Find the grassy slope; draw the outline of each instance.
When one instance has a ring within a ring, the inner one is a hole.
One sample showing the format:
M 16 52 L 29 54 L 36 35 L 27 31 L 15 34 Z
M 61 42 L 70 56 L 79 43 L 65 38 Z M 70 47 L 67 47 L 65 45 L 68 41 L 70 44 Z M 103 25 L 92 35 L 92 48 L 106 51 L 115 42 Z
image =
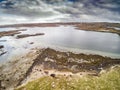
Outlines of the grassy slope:
M 56 78 L 48 77 L 44 77 L 34 81 L 28 83 L 28 84 L 17 89 L 15 90 L 120 90 L 120 67 L 118 68 L 112 69 L 106 73 L 103 73 L 100 77 L 90 76 L 86 76 L 79 78 L 75 79 L 77 78 L 68 78 L 61 76 L 60 76 Z

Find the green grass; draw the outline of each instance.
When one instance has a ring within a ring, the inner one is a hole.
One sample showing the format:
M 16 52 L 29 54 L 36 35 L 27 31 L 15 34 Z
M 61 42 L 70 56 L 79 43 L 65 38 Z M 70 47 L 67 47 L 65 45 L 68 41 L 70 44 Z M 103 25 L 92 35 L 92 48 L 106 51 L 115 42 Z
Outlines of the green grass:
M 44 77 L 28 83 L 28 84 L 17 89 L 15 90 L 120 90 L 120 67 L 119 67 L 112 69 L 107 72 L 100 75 L 99 77 L 95 76 L 87 76 L 76 78 L 67 78 L 63 76 L 60 76 L 56 78 L 48 77 Z

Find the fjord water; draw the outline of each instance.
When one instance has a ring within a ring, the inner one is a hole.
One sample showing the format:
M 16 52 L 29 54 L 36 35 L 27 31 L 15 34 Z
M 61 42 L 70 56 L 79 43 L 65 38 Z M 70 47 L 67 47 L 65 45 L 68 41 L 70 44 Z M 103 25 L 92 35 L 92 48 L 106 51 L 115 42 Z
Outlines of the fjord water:
M 50 47 L 52 45 L 56 46 L 65 47 L 71 49 L 71 48 L 75 49 L 82 50 L 94 51 L 94 54 L 97 54 L 97 52 L 109 53 L 116 55 L 120 57 L 120 36 L 116 34 L 110 33 L 99 32 L 87 31 L 75 29 L 75 27 L 71 26 L 61 26 L 57 27 L 22 27 L 18 29 L 27 29 L 27 31 L 21 31 L 21 34 L 32 34 L 39 33 L 43 33 L 46 35 L 31 37 L 24 38 L 18 39 L 17 40 L 16 36 L 7 36 L 0 38 L 0 40 L 7 40 L 4 42 L 0 42 L 0 45 L 4 45 L 7 52 L 7 54 L 0 57 L 0 60 L 2 60 L 7 57 L 8 57 L 10 53 L 12 56 L 27 51 L 29 49 L 36 47 L 36 46 L 41 47 L 40 45 L 42 45 L 44 47 Z M 6 29 L 2 28 L 0 31 L 2 30 L 2 31 L 6 30 L 4 31 L 13 30 L 10 28 Z M 35 44 L 30 45 L 30 42 L 32 42 Z M 15 30 L 15 28 L 12 29 Z

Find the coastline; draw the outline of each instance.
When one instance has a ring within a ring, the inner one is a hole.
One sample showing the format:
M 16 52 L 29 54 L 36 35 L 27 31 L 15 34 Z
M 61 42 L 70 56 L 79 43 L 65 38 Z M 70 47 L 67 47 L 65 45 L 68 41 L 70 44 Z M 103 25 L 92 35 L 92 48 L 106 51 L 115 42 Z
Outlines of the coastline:
M 83 22 L 68 22 L 64 23 L 60 22 L 62 23 L 32 23 L 22 24 L 18 24 L 4 25 L 0 25 L 0 28 L 15 27 L 56 27 L 62 25 L 67 26 L 68 25 L 77 27 L 75 28 L 79 30 L 92 31 L 99 32 L 114 33 L 120 35 L 120 30 L 119 30 L 115 28 L 120 28 L 120 23 L 114 23 L 100 22 L 85 22 L 87 23 Z
M 71 77 L 82 77 L 87 75 L 90 76 L 99 76 L 99 75 L 102 70 L 110 69 L 109 68 L 115 65 L 119 65 L 120 61 L 120 59 L 113 59 L 108 57 L 104 57 L 99 55 L 85 54 L 81 53 L 74 53 L 69 51 L 69 52 L 54 50 L 56 49 L 46 48 L 35 48 L 34 49 L 24 56 L 23 56 L 16 60 L 14 60 L 0 67 L 0 81 L 2 82 L 1 86 L 2 86 L 9 90 L 11 87 L 11 90 L 13 90 L 13 88 L 15 88 L 19 86 L 27 84 L 28 82 L 36 80 L 36 79 L 48 76 L 53 77 L 53 78 L 58 76 Z M 106 64 L 101 64 L 104 62 Z M 81 68 L 78 68 L 79 65 Z M 98 66 L 101 65 L 103 66 Z M 67 59 L 67 63 L 66 61 Z M 82 64 L 82 67 L 81 66 Z M 17 68 L 14 68 L 15 67 Z
M 8 31 L 4 31 L 0 32 L 1 36 L 0 38 L 6 36 L 20 36 L 21 39 L 17 39 L 15 38 L 10 40 L 22 41 L 23 37 L 24 38 L 26 38 L 28 37 L 29 39 L 24 39 L 26 41 L 19 46 L 14 49 L 15 47 L 13 46 L 13 52 L 10 52 L 11 56 L 9 59 L 9 61 L 0 66 L 0 90 L 1 88 L 4 90 L 12 90 L 22 85 L 24 86 L 25 85 L 30 82 L 40 78 L 47 77 L 55 78 L 59 76 L 65 77 L 66 78 L 70 77 L 71 78 L 75 77 L 77 78 L 87 76 L 99 77 L 101 72 L 104 71 L 106 71 L 112 67 L 116 66 L 117 64 L 119 67 L 120 63 L 120 55 L 118 54 L 104 52 L 100 51 L 88 50 L 76 48 L 66 47 L 55 45 L 51 45 L 47 43 L 42 43 L 36 42 L 34 45 L 34 41 L 27 41 L 32 38 L 32 37 L 38 35 L 36 36 L 43 35 L 44 37 L 44 33 L 26 34 L 19 31 L 26 31 L 26 29 L 17 29 L 19 30 Z M 56 27 L 62 25 L 66 26 L 68 25 L 73 26 L 76 28 L 83 24 L 84 23 L 78 24 L 80 23 L 61 23 L 51 24 L 47 23 L 49 24 L 38 24 L 34 25 L 30 24 L 11 25 L 5 26 L 0 26 L 0 28 L 11 27 L 29 27 L 27 26 L 34 27 Z M 96 31 L 96 27 L 92 30 L 89 28 L 94 28 L 92 27 L 87 27 L 91 30 L 86 30 L 89 31 Z M 110 28 L 106 28 L 105 32 L 111 33 L 111 31 L 106 30 Z M 98 29 L 98 32 L 103 32 L 103 27 L 102 29 Z M 17 43 L 16 41 L 13 45 L 16 45 Z M 99 25 L 101 26 L 102 25 L 105 23 L 103 23 Z M 25 53 L 20 53 L 20 51 L 24 52 Z M 21 35 L 18 34 L 22 33 Z M 23 47 L 21 46 L 22 44 L 23 46 Z M 82 28 L 77 28 L 80 29 Z M 120 31 L 119 29 L 118 32 Z M 117 34 L 119 33 L 114 33 Z M 25 46 L 28 45 L 27 47 Z M 3 47 L 5 46 L 0 46 Z

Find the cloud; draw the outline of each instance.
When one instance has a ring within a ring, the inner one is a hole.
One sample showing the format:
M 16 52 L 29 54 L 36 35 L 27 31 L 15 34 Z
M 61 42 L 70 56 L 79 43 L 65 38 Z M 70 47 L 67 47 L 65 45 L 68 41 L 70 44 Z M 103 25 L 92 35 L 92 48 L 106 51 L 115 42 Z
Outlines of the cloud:
M 49 22 L 64 21 L 62 22 L 71 21 L 78 21 L 76 22 L 85 21 L 108 21 L 115 22 L 115 21 L 119 22 L 120 20 L 120 1 L 118 0 L 105 0 L 107 1 L 99 0 L 2 0 L 0 3 L 0 20 L 6 22 L 20 23 L 23 22 Z M 7 18 L 6 20 L 4 16 L 7 16 Z

